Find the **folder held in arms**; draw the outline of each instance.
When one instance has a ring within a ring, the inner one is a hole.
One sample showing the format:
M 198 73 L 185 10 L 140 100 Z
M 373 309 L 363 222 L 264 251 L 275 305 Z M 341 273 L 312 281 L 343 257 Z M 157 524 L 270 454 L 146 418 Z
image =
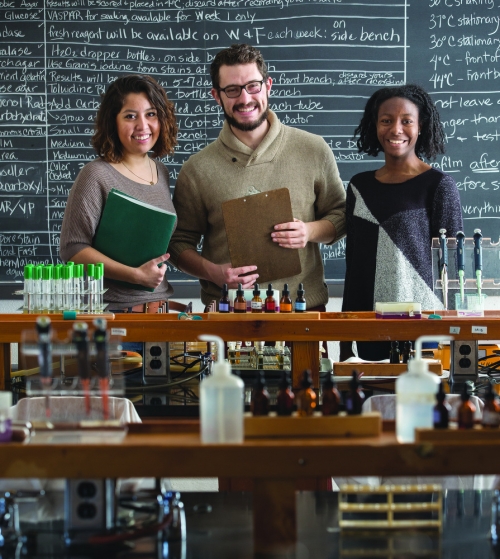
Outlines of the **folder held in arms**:
M 176 223 L 176 214 L 138 200 L 116 189 L 112 189 L 109 194 L 93 241 L 93 247 L 115 261 L 134 267 L 138 267 L 152 259 L 165 254 Z M 114 280 L 117 283 L 135 289 L 152 292 L 155 290 L 140 285 Z
M 222 208 L 231 262 L 232 267 L 256 265 L 259 276 L 258 282 L 262 284 L 268 282 L 297 275 L 301 272 L 301 267 L 298 249 L 290 249 L 281 247 L 272 241 L 271 234 L 274 230 L 274 226 L 281 223 L 293 222 L 293 216 L 289 190 L 285 188 L 254 194 L 222 203 Z

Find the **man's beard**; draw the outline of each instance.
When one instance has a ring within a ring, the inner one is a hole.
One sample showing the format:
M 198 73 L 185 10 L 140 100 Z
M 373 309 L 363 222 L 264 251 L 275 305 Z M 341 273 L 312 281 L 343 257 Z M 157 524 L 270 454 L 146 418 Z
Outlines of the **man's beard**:
M 258 128 L 261 124 L 267 120 L 269 112 L 269 106 L 267 105 L 265 110 L 257 120 L 252 122 L 246 122 L 242 123 L 238 121 L 233 117 L 230 116 L 226 111 L 224 105 L 222 105 L 223 110 L 225 118 L 230 126 L 243 131 L 252 131 Z

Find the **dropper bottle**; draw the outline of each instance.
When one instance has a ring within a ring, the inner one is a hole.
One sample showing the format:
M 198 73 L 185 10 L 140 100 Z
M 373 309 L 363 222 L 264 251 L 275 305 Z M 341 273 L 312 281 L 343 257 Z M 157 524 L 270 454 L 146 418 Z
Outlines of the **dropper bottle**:
M 296 396 L 297 411 L 299 416 L 307 416 L 312 415 L 315 410 L 317 397 L 315 392 L 312 387 L 311 371 L 306 369 L 303 373 L 303 377 L 300 386 L 300 390 Z
M 224 284 L 222 288 L 221 295 L 221 297 L 219 301 L 219 313 L 229 313 L 230 311 L 230 304 L 228 296 L 228 288 L 227 284 Z
M 281 380 L 279 384 L 279 390 L 277 396 L 277 415 L 284 416 L 288 416 L 292 414 L 294 402 L 294 393 L 292 392 L 291 385 L 290 377 L 288 371 L 283 371 Z
M 244 291 L 241 283 L 238 283 L 238 288 L 236 292 L 236 296 L 234 300 L 234 312 L 237 313 L 246 313 L 247 311 L 247 305 L 246 300 L 244 296 Z
M 212 374 L 204 379 L 200 385 L 200 410 L 201 438 L 203 443 L 242 443 L 244 436 L 244 383 L 240 378 L 232 374 L 230 364 L 223 359 L 224 353 L 224 345 L 222 339 L 217 336 L 209 335 L 200 335 L 199 340 L 218 343 L 218 356 L 217 361 L 213 366 Z
M 252 415 L 257 416 L 269 415 L 269 394 L 266 388 L 264 372 L 263 370 L 257 372 L 257 376 L 253 391 L 252 392 L 251 409 Z
M 404 443 L 410 443 L 415 441 L 415 428 L 433 428 L 433 416 L 435 397 L 438 390 L 438 377 L 428 371 L 428 363 L 422 359 L 422 342 L 451 340 L 451 336 L 421 336 L 415 342 L 415 358 L 408 361 L 408 371 L 400 375 L 396 381 L 396 435 L 399 442 Z
M 304 290 L 303 283 L 300 283 L 297 292 L 297 296 L 295 301 L 294 308 L 295 312 L 305 312 L 306 310 L 306 300 L 304 296 Z
M 276 311 L 276 301 L 274 297 L 274 291 L 271 283 L 268 283 L 268 288 L 266 292 L 267 297 L 266 297 L 264 305 L 266 314 L 267 313 L 275 313 Z
M 290 294 L 287 283 L 285 283 L 282 292 L 282 296 L 280 302 L 280 313 L 291 313 L 292 311 L 292 299 L 290 298 Z
M 437 402 L 434 407 L 433 416 L 433 424 L 435 429 L 447 429 L 449 424 L 449 414 L 451 410 L 451 406 L 446 402 L 446 395 L 443 388 L 443 383 L 439 381 L 439 388 L 436 397 Z
M 260 295 L 261 291 L 260 292 L 259 284 L 255 284 L 253 292 L 253 297 L 251 301 L 251 312 L 254 313 L 262 313 L 263 311 L 263 304 L 262 299 Z

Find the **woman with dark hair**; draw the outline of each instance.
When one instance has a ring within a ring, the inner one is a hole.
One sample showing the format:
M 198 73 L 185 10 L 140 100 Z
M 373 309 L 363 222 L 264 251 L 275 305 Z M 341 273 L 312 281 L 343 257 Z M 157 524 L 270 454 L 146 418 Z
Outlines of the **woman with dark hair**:
M 433 159 L 444 152 L 444 135 L 438 112 L 429 95 L 418 85 L 404 85 L 399 87 L 384 88 L 375 92 L 367 102 L 362 119 L 355 132 L 359 152 L 374 156 L 380 152 L 384 153 L 385 163 L 380 169 L 357 174 L 351 180 L 347 190 L 346 209 L 347 239 L 343 311 L 372 311 L 376 302 L 394 302 L 413 301 L 421 303 L 423 309 L 442 308 L 442 303 L 433 291 L 432 274 L 431 239 L 439 236 L 439 229 L 444 228 L 448 237 L 453 237 L 463 226 L 458 189 L 452 177 L 426 163 L 422 158 Z M 358 356 L 369 361 L 389 358 L 390 342 L 357 342 Z M 353 354 L 348 343 L 341 343 L 341 360 Z
M 108 194 L 113 188 L 156 207 L 175 213 L 170 194 L 168 170 L 159 160 L 149 158 L 149 151 L 156 158 L 173 153 L 176 144 L 177 128 L 173 103 L 168 100 L 164 90 L 152 77 L 145 75 L 126 75 L 113 82 L 104 94 L 97 114 L 92 144 L 99 157 L 83 167 L 76 179 L 69 195 L 63 222 L 60 243 L 60 255 L 63 260 L 86 264 L 104 262 L 106 292 L 105 299 L 111 309 L 133 312 L 153 312 L 167 300 L 173 291 L 165 276 L 166 266 L 161 265 L 169 259 L 169 254 L 162 254 L 136 268 L 125 265 L 110 258 L 93 248 L 92 243 Z M 140 285 L 155 291 L 148 291 L 126 287 L 113 280 Z

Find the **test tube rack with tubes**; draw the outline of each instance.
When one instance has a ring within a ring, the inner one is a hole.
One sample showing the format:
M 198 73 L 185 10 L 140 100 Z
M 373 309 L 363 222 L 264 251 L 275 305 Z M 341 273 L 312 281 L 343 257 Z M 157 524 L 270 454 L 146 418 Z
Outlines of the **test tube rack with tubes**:
M 256 341 L 254 346 L 251 342 L 227 342 L 227 358 L 233 369 L 240 370 L 266 370 L 273 371 L 286 370 L 291 371 L 291 359 L 290 348 L 280 341 L 275 342 L 274 346 L 267 345 L 263 342 Z
M 463 247 L 462 266 L 460 262 L 460 248 L 458 248 L 457 239 L 453 237 L 447 237 L 445 247 L 441 238 L 433 238 L 431 247 L 432 257 L 433 292 L 447 310 L 456 310 L 459 315 L 468 316 L 476 316 L 484 314 L 484 306 L 488 296 L 500 296 L 500 241 L 494 243 L 491 238 L 468 238 L 463 236 Z M 443 277 L 443 248 L 446 252 L 447 272 Z M 479 257 L 480 265 L 478 266 L 477 250 L 481 251 Z M 480 267 L 479 280 L 477 272 Z
M 102 318 L 95 319 L 93 323 L 94 328 L 91 332 L 85 322 L 74 322 L 72 330 L 66 340 L 57 340 L 50 324 L 50 318 L 46 316 L 38 316 L 36 324 L 36 331 L 23 331 L 20 348 L 22 357 L 34 356 L 38 359 L 39 367 L 37 372 L 26 379 L 26 400 L 23 404 L 30 421 L 49 422 L 53 426 L 59 424 L 77 424 L 85 422 L 88 427 L 95 421 L 104 426 L 116 426 L 116 412 L 123 413 L 119 409 L 125 390 L 123 375 L 111 372 L 111 360 L 121 357 L 120 339 L 115 338 L 110 341 L 106 328 L 106 320 Z M 52 375 L 53 356 L 65 359 L 67 365 L 77 366 L 71 377 L 66 366 L 66 374 L 56 377 Z
M 22 309 L 23 313 L 34 313 L 38 314 L 55 313 L 62 313 L 66 311 L 74 311 L 78 313 L 95 314 L 100 314 L 104 312 L 106 306 L 103 301 L 103 297 L 106 290 L 103 285 L 104 265 L 100 263 L 87 265 L 87 271 L 85 275 L 84 264 L 67 263 L 54 265 L 50 264 L 44 265 L 37 265 L 29 264 L 24 267 L 24 289 L 14 293 L 23 296 L 23 304 Z

